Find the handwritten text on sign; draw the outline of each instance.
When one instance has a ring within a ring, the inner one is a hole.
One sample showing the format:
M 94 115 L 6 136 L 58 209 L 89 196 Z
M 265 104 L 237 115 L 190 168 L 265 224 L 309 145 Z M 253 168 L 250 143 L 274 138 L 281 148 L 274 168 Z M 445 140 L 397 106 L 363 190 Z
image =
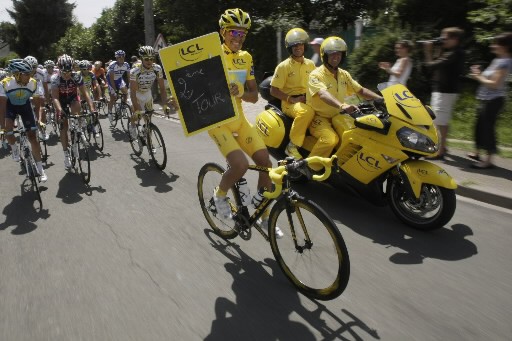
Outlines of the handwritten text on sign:
M 188 131 L 194 131 L 229 118 L 235 115 L 232 104 L 228 86 L 222 65 L 221 56 L 216 56 L 187 66 L 173 71 L 169 73 L 175 87 L 177 97 Z

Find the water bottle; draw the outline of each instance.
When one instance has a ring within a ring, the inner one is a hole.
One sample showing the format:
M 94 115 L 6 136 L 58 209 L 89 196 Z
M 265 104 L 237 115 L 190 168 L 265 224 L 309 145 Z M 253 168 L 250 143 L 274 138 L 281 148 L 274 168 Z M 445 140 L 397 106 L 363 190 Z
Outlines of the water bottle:
M 254 208 L 258 208 L 258 207 L 265 199 L 265 197 L 263 195 L 263 193 L 266 189 L 263 187 L 261 187 L 258 191 L 253 197 L 252 200 L 252 204 Z
M 250 198 L 250 190 L 248 186 L 247 182 L 245 178 L 241 178 L 238 182 L 238 186 L 241 199 L 242 203 L 244 206 L 248 206 L 251 202 Z

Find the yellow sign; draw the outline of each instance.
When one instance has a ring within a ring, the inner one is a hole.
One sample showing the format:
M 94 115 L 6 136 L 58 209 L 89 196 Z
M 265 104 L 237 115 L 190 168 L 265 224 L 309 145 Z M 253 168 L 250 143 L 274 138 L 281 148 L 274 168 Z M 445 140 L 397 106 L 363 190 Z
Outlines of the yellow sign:
M 206 35 L 161 49 L 159 53 L 172 93 L 179 105 L 179 115 L 185 135 L 189 136 L 203 131 L 208 130 L 236 119 L 239 115 L 235 99 L 229 92 L 228 81 L 228 74 L 218 33 L 211 33 Z

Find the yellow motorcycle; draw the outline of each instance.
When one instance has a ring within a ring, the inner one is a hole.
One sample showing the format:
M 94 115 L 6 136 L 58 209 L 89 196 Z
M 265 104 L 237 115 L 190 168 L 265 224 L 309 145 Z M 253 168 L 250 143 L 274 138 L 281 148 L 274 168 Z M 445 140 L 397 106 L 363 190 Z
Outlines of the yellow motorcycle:
M 378 88 L 384 98 L 384 103 L 363 103 L 358 105 L 358 110 L 352 115 L 341 114 L 333 119 L 333 125 L 340 138 L 340 143 L 332 152 L 338 156 L 338 168 L 329 180 L 332 185 L 344 188 L 348 187 L 371 202 L 378 205 L 389 205 L 398 218 L 411 227 L 422 230 L 431 230 L 443 227 L 452 217 L 456 208 L 455 181 L 444 169 L 423 158 L 436 155 L 438 148 L 438 137 L 433 121 L 435 114 L 429 107 L 422 104 L 404 85 L 399 84 L 381 83 Z M 281 112 L 275 100 L 270 94 L 264 81 L 260 86 L 260 95 L 269 102 L 264 111 L 257 115 L 256 122 L 257 130 L 264 140 L 272 156 L 279 160 L 285 156 L 284 150 L 289 140 L 289 131 L 293 120 Z M 307 136 L 300 152 L 304 157 L 308 155 L 316 140 L 313 136 Z

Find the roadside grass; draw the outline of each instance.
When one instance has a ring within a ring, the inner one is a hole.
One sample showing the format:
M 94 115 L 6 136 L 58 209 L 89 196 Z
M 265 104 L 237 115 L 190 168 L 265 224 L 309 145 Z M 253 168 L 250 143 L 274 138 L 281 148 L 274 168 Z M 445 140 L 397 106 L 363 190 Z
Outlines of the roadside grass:
M 474 96 L 474 91 L 471 89 L 467 89 L 461 95 L 454 109 L 454 113 L 450 125 L 448 136 L 448 145 L 457 148 L 465 150 L 474 150 L 474 129 L 476 118 L 476 114 L 477 102 Z M 505 108 L 498 118 L 497 126 L 497 137 L 499 153 L 500 157 L 512 158 L 512 127 L 509 123 L 512 118 L 512 96 L 508 96 Z M 452 141 L 454 140 L 462 140 L 460 141 Z

